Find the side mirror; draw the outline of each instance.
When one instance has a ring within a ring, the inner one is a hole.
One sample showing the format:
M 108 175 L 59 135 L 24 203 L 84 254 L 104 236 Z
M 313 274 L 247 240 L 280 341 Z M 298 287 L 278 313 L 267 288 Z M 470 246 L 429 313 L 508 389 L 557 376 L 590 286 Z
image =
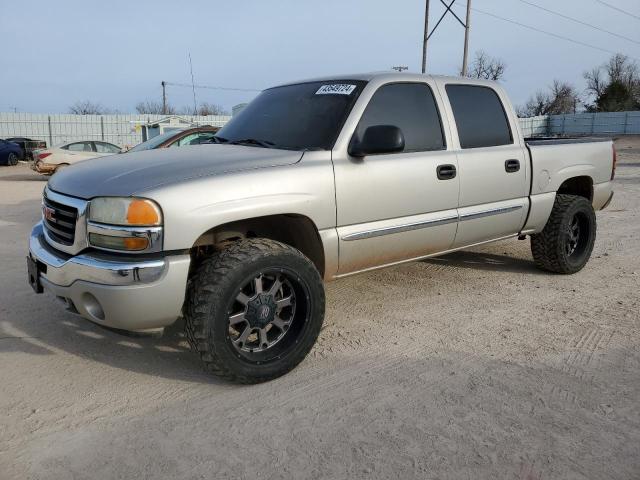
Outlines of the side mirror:
M 367 128 L 360 140 L 354 136 L 349 147 L 349 155 L 356 157 L 363 157 L 367 155 L 400 152 L 404 150 L 405 144 L 404 136 L 400 128 L 392 125 L 375 125 Z

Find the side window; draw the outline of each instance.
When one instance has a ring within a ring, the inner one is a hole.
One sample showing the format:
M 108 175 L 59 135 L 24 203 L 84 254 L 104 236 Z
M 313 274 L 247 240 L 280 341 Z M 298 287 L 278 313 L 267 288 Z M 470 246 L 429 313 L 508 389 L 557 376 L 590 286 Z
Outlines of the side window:
M 451 84 L 445 86 L 454 115 L 461 146 L 463 149 L 513 144 L 513 139 L 508 120 L 502 103 L 496 92 L 489 87 L 469 85 L 455 85 Z
M 215 133 L 211 132 L 201 132 L 197 138 L 192 140 L 189 143 L 189 145 L 193 145 L 205 143 L 209 142 L 215 135 Z
M 117 153 L 121 150 L 115 146 L 111 144 L 99 142 L 94 142 L 96 149 L 97 153 Z
M 189 145 L 192 143 L 189 143 L 198 137 L 198 133 L 192 133 L 170 144 L 170 147 L 178 147 L 182 146 Z
M 441 150 L 445 148 L 445 144 L 440 116 L 437 107 L 432 91 L 428 85 L 419 83 L 396 83 L 382 86 L 374 93 L 361 118 L 355 133 L 361 139 L 367 127 L 377 125 L 394 125 L 401 129 L 405 138 L 405 152 Z
M 70 151 L 83 152 L 91 152 L 93 151 L 90 143 L 88 142 L 76 142 L 78 143 L 73 143 L 68 145 L 66 149 Z

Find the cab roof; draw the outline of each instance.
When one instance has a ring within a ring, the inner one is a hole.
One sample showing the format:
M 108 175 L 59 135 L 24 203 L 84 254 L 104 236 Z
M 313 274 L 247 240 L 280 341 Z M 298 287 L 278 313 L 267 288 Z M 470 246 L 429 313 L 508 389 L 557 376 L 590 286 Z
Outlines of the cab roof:
M 275 86 L 295 85 L 295 84 L 315 82 L 332 82 L 350 80 L 371 81 L 376 80 L 382 83 L 393 81 L 419 81 L 424 79 L 461 82 L 471 84 L 495 85 L 496 82 L 487 80 L 456 76 L 435 75 L 415 73 L 388 71 L 379 71 L 377 72 L 372 72 L 349 74 L 343 74 L 310 78 L 280 84 Z

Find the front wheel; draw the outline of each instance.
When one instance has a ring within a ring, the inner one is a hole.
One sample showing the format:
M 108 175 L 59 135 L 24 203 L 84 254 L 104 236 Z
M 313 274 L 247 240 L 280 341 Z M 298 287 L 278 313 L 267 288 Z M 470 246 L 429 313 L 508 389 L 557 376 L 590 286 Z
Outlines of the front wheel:
M 13 153 L 9 153 L 7 159 L 7 165 L 10 166 L 14 166 L 18 164 L 18 159 L 17 155 Z
M 584 267 L 589 259 L 594 246 L 596 235 L 596 216 L 590 201 L 585 198 L 572 195 L 560 194 L 556 196 L 551 214 L 542 232 L 531 236 L 531 248 L 535 263 L 541 269 L 556 273 L 569 274 L 576 273 Z
M 192 278 L 185 311 L 187 337 L 192 347 L 199 354 L 207 371 L 240 383 L 256 383 L 273 379 L 290 371 L 304 359 L 316 341 L 323 321 L 325 300 L 321 277 L 313 263 L 293 247 L 268 239 L 247 239 L 235 243 L 203 261 Z

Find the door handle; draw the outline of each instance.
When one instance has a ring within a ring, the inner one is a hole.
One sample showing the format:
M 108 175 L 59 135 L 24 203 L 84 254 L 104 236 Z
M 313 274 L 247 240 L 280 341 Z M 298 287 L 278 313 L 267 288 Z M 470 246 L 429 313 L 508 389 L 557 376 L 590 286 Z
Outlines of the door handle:
M 515 159 L 510 159 L 505 161 L 505 171 L 509 173 L 511 173 L 516 172 L 520 170 L 520 164 L 519 160 Z
M 438 180 L 447 180 L 452 179 L 456 177 L 456 167 L 450 164 L 447 164 L 438 166 L 436 170 Z

